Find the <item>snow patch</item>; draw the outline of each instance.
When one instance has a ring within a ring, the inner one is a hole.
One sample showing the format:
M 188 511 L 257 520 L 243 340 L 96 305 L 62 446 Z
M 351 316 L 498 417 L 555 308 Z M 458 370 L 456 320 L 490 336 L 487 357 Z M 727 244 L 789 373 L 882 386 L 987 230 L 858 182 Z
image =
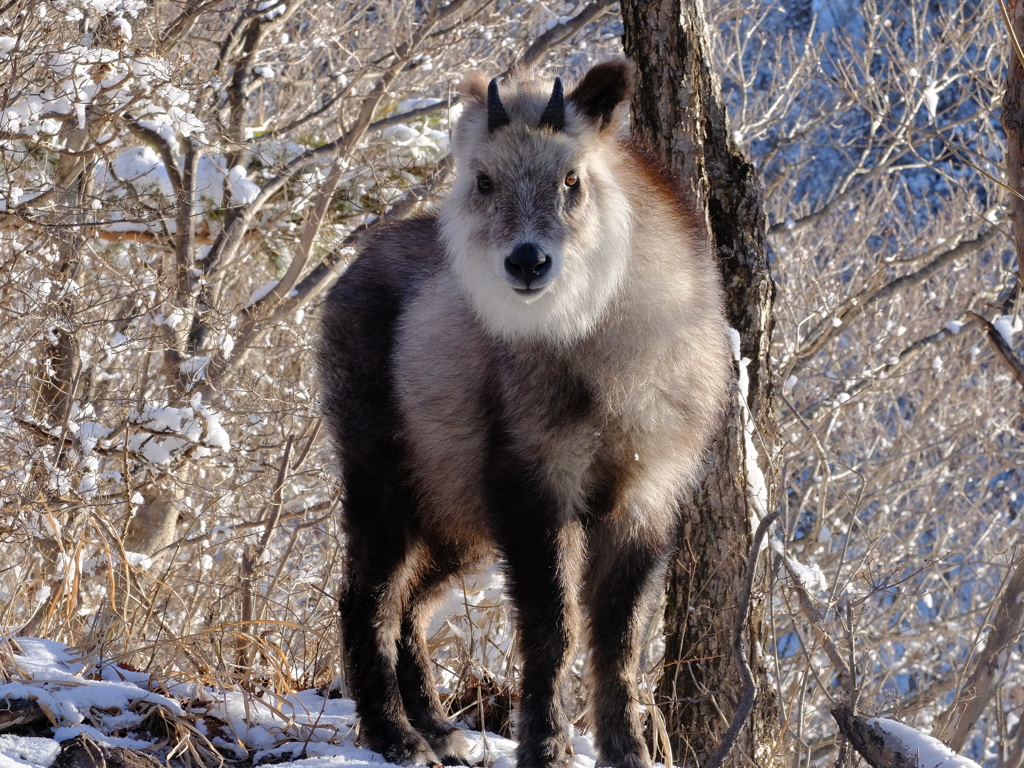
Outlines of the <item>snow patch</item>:
M 828 589 L 828 582 L 821 568 L 816 564 L 807 565 L 798 561 L 786 552 L 781 541 L 774 538 L 770 540 L 770 545 L 773 551 L 785 560 L 788 568 L 800 583 L 803 588 L 812 594 Z M 823 527 L 823 531 L 828 533 L 828 529 Z M 822 540 L 820 533 L 818 540 Z
M 267 296 L 280 282 L 276 280 L 272 280 L 264 284 L 255 290 L 251 295 L 247 306 L 251 306 L 258 302 Z
M 60 751 L 60 746 L 55 740 L 36 737 L 27 737 L 5 734 L 0 734 L 0 766 L 5 766 L 2 758 L 6 758 L 10 761 L 7 765 L 21 765 L 40 766 L 47 768 L 53 763 Z
M 738 367 L 738 397 L 744 434 L 744 456 L 747 491 L 751 504 L 751 533 L 755 532 L 761 519 L 767 514 L 768 497 L 766 481 L 757 460 L 758 454 L 754 441 L 754 421 L 747 402 L 749 391 L 749 376 L 747 370 L 751 359 L 741 356 L 741 340 L 739 332 L 728 325 L 726 329 L 734 359 Z M 761 550 L 768 546 L 762 540 Z
M 993 321 L 993 325 L 1002 338 L 1008 346 L 1013 346 L 1013 335 L 1020 332 L 1022 328 L 1022 322 L 1020 318 L 1009 315 L 1003 315 L 998 317 Z
M 123 42 L 129 42 L 132 38 L 132 28 L 129 22 L 125 18 L 114 18 L 111 24 L 112 27 Z
M 229 170 L 227 177 L 228 185 L 231 195 L 231 204 L 236 206 L 247 205 L 253 202 L 259 196 L 261 189 L 258 185 L 247 179 L 245 168 L 237 164 Z

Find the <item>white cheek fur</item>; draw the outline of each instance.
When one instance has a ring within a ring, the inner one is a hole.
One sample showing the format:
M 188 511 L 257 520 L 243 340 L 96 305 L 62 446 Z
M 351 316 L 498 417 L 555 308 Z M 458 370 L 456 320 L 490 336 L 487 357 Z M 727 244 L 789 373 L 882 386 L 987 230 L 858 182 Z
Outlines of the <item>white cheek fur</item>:
M 475 224 L 470 207 L 460 203 L 471 189 L 457 188 L 440 213 L 442 235 L 451 268 L 479 318 L 489 333 L 503 339 L 543 339 L 562 343 L 575 341 L 589 334 L 603 317 L 620 284 L 628 262 L 631 242 L 632 216 L 625 194 L 600 168 L 590 174 L 594 200 L 587 212 L 568 223 L 569 234 L 561 248 L 541 241 L 537 242 L 553 259 L 553 275 L 544 291 L 534 297 L 524 297 L 515 292 L 505 276 L 503 248 L 490 248 L 474 239 Z

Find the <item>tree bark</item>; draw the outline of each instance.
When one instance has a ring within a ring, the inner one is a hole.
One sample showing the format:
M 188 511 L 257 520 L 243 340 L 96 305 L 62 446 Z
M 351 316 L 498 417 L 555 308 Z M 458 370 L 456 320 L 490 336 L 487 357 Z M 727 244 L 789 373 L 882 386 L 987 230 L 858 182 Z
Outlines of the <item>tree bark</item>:
M 1006 161 L 1007 185 L 1009 189 L 1008 206 L 1014 226 L 1014 241 L 1018 264 L 1018 285 L 1022 285 L 1021 272 L 1024 267 L 1024 188 L 1024 101 L 1024 51 L 1020 46 L 1024 44 L 1024 0 L 1005 3 L 1010 15 L 1004 18 L 1010 35 L 1011 47 L 1007 72 L 1007 84 L 1002 103 L 1001 123 L 1006 137 Z
M 772 506 L 770 487 L 748 463 L 748 456 L 765 473 L 773 439 L 773 385 L 769 357 L 774 292 L 766 250 L 766 220 L 758 174 L 737 149 L 729 126 L 718 77 L 711 69 L 711 45 L 702 0 L 633 0 L 622 3 L 625 53 L 637 64 L 637 88 L 632 105 L 633 131 L 668 163 L 704 208 L 725 285 L 728 322 L 740 335 L 741 375 L 748 379 L 745 393 L 736 398 L 713 446 L 708 476 L 683 509 L 679 554 L 671 569 L 665 622 L 667 655 L 658 693 L 680 765 L 702 765 L 719 743 L 740 697 L 740 678 L 731 653 L 731 635 L 754 525 Z M 756 652 L 751 667 L 758 688 L 753 712 L 725 766 L 772 766 L 778 727 L 774 690 L 767 684 L 763 658 Z M 764 600 L 754 600 L 745 630 L 749 649 L 769 648 Z

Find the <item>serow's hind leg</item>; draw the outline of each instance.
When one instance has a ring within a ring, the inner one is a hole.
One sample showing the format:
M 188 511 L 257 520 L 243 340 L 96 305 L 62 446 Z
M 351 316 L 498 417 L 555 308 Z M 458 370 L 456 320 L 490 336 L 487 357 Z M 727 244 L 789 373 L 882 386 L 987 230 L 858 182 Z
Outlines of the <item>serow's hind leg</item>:
M 403 702 L 409 719 L 414 728 L 426 738 L 443 765 L 470 765 L 470 751 L 462 730 L 453 725 L 445 715 L 430 668 L 430 660 L 426 644 L 426 628 L 436 602 L 450 585 L 452 576 L 461 570 L 461 560 L 453 554 L 447 555 L 434 553 L 432 566 L 414 592 L 403 616 L 398 649 L 397 674 Z
M 600 523 L 592 534 L 589 564 L 584 589 L 590 644 L 589 676 L 598 760 L 597 765 L 621 768 L 649 768 L 652 761 L 644 739 L 637 681 L 642 642 L 655 603 L 662 587 L 665 570 L 671 550 L 671 538 L 664 534 L 645 530 L 638 534 L 623 530 L 624 520 L 611 518 Z
M 347 553 L 347 583 L 340 602 L 342 630 L 350 686 L 355 699 L 360 720 L 360 741 L 392 762 L 404 765 L 438 765 L 440 760 L 426 739 L 410 723 L 402 701 L 397 666 L 404 608 L 411 582 L 422 567 L 426 548 L 420 543 L 410 542 L 412 532 L 398 524 L 408 508 L 403 504 L 383 505 L 391 509 L 382 509 L 382 499 L 395 491 L 372 489 L 373 499 L 370 504 L 359 504 L 367 500 L 359 487 L 349 484 L 346 513 Z M 390 521 L 386 528 L 381 521 Z

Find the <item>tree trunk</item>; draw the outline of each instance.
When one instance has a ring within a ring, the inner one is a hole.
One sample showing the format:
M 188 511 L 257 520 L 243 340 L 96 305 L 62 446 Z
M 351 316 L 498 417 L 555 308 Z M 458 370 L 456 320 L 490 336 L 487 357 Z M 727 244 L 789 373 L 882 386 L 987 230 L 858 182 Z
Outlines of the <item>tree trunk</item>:
M 771 484 L 763 481 L 773 441 L 773 382 L 769 362 L 773 290 L 765 244 L 766 226 L 759 175 L 737 150 L 730 130 L 718 78 L 711 68 L 710 38 L 701 0 L 634 0 L 622 3 L 625 51 L 637 65 L 637 88 L 633 103 L 633 132 L 664 158 L 704 206 L 723 277 L 730 325 L 740 333 L 740 358 L 740 392 L 713 445 L 708 476 L 683 509 L 679 554 L 671 569 L 665 622 L 666 640 L 665 670 L 659 686 L 659 696 L 679 765 L 702 765 L 714 750 L 731 719 L 739 693 L 739 676 L 731 651 L 732 629 L 754 525 L 771 507 Z M 753 600 L 746 628 L 746 648 L 755 650 L 751 666 L 757 685 L 757 699 L 752 716 L 725 764 L 732 766 L 772 766 L 778 728 L 774 689 L 767 682 L 761 649 L 769 647 L 764 600 Z
M 1011 37 L 1006 90 L 1003 97 L 1001 122 L 1006 138 L 1006 162 L 1007 186 L 1011 193 L 1007 195 L 1008 208 L 1014 225 L 1014 242 L 1018 263 L 1018 286 L 1024 285 L 1020 274 L 1024 267 L 1024 201 L 1018 193 L 1024 191 L 1021 185 L 1024 180 L 1024 53 L 1013 42 L 1024 41 L 1024 5 L 1020 2 L 1009 3 L 1010 17 L 1006 19 Z

